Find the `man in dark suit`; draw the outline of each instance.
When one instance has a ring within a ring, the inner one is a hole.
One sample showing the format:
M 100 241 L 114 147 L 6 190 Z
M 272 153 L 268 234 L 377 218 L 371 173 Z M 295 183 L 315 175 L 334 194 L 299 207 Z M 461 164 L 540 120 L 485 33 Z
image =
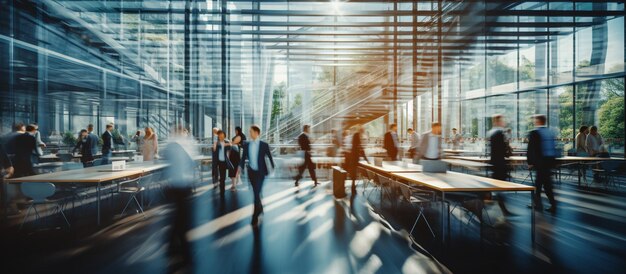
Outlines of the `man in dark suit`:
M 492 117 L 492 121 L 493 127 L 488 134 L 489 138 L 490 152 L 490 160 L 489 162 L 492 166 L 492 178 L 500 180 L 507 180 L 507 170 L 506 157 L 507 145 L 505 136 L 504 131 L 505 123 L 504 118 L 501 114 L 497 114 Z
M 311 155 L 311 143 L 308 135 L 310 132 L 310 125 L 303 125 L 303 132 L 298 136 L 298 141 L 300 148 L 304 153 L 304 162 L 298 169 L 298 174 L 295 178 L 295 186 L 298 186 L 300 180 L 305 169 L 308 169 L 312 180 L 314 181 L 314 187 L 318 185 L 315 170 L 315 165 L 312 160 Z
M 80 133 L 80 139 L 73 151 L 74 153 L 78 148 L 81 154 L 81 161 L 84 168 L 90 167 L 94 166 L 94 161 L 95 161 L 92 149 L 92 145 L 91 142 L 93 141 L 89 136 L 88 130 L 83 129 Z
M 106 130 L 102 135 L 103 144 L 102 147 L 102 154 L 101 165 L 105 165 L 110 164 L 110 159 L 112 155 L 112 141 L 113 137 L 111 132 L 113 129 L 113 124 L 107 124 L 106 126 Z
M 233 169 L 233 167 L 228 156 L 230 153 L 231 145 L 227 139 L 225 134 L 222 130 L 218 130 L 218 139 L 213 147 L 212 159 L 217 163 L 219 186 L 220 192 L 220 196 L 225 196 L 225 182 L 227 175 L 227 170 Z
M 493 128 L 488 132 L 490 149 L 490 161 L 492 173 L 492 178 L 499 180 L 508 180 L 508 167 L 506 157 L 511 156 L 507 154 L 509 144 L 506 139 L 505 130 L 506 123 L 503 115 L 499 114 L 492 115 L 492 122 Z M 500 207 L 504 215 L 512 215 L 505 206 L 504 197 L 502 194 L 498 194 L 497 199 Z
M 546 127 L 546 115 L 535 115 L 534 118 L 535 129 L 529 133 L 529 139 L 527 151 L 527 160 L 529 169 L 536 169 L 535 188 L 535 205 L 537 210 L 541 210 L 542 206 L 541 193 L 542 186 L 546 194 L 550 202 L 551 206 L 545 210 L 553 213 L 556 212 L 556 204 L 553 191 L 552 170 L 555 164 L 556 150 L 555 136 L 553 132 Z
M 256 228 L 259 224 L 259 217 L 263 210 L 262 202 L 260 197 L 263 184 L 265 177 L 270 173 L 266 163 L 266 158 L 269 158 L 272 168 L 275 167 L 273 159 L 271 154 L 269 145 L 267 143 L 260 140 L 260 129 L 257 125 L 252 125 L 249 132 L 251 139 L 244 144 L 244 152 L 240 163 L 241 171 L 245 166 L 247 160 L 248 164 L 247 172 L 252 186 L 254 197 L 254 211 L 251 224 Z
M 97 135 L 93 133 L 94 129 L 94 125 L 93 124 L 89 124 L 87 128 L 88 134 L 87 136 L 89 140 L 89 143 L 91 147 L 91 153 L 94 157 L 98 152 L 98 149 L 99 139 Z
M 384 149 L 386 149 L 388 157 L 393 161 L 397 160 L 398 149 L 399 143 L 397 133 L 397 125 L 395 124 L 391 124 L 389 128 L 389 130 L 384 136 Z
M 26 131 L 27 132 L 16 137 L 15 142 L 15 156 L 13 161 L 15 172 L 14 176 L 15 178 L 33 175 L 35 175 L 33 168 L 32 157 L 33 151 L 37 148 L 36 137 L 35 139 L 36 127 L 33 125 L 26 126 Z

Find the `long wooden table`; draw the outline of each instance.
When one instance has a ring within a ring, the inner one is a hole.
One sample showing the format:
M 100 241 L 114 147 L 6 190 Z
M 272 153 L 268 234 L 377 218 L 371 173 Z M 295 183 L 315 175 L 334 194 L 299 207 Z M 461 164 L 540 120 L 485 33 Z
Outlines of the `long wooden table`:
M 157 162 L 152 161 L 140 163 L 128 163 L 125 170 L 117 171 L 111 171 L 111 165 L 103 165 L 86 168 L 49 173 L 35 175 L 11 179 L 5 181 L 12 184 L 29 182 L 30 183 L 64 183 L 96 185 L 97 205 L 97 224 L 101 225 L 101 212 L 100 208 L 101 202 L 101 192 L 102 184 L 106 182 L 111 182 L 123 179 L 141 176 L 166 168 L 169 164 L 162 162 Z
M 607 161 L 625 161 L 626 159 L 622 158 L 612 157 L 601 157 L 579 156 L 565 156 L 556 158 L 557 166 L 574 163 L 574 164 L 578 164 L 578 169 L 582 164 L 589 163 Z M 453 156 L 449 158 L 461 160 L 478 162 L 485 163 L 489 162 L 490 158 L 485 157 L 469 156 Z M 513 156 L 506 158 L 506 162 L 513 164 L 521 164 L 527 162 L 527 156 Z M 578 183 L 580 186 L 581 180 L 581 174 L 580 169 L 578 175 Z
M 381 166 L 377 166 L 372 163 L 368 163 L 365 161 L 360 161 L 359 163 L 361 167 L 384 175 L 388 177 L 395 177 L 396 174 L 401 173 L 409 173 L 422 172 L 422 168 L 421 165 L 414 164 L 410 163 L 404 163 L 400 161 L 383 161 Z
M 449 211 L 445 209 L 445 197 L 446 193 L 459 192 L 502 192 L 529 191 L 531 204 L 533 207 L 531 210 L 531 238 L 534 244 L 535 236 L 535 213 L 533 200 L 535 187 L 526 185 L 466 174 L 449 171 L 445 173 L 437 173 L 407 172 L 405 167 L 397 166 L 397 162 L 383 162 L 383 168 L 362 162 L 359 162 L 360 166 L 386 175 L 390 174 L 397 180 L 423 187 L 433 190 L 441 194 L 441 229 L 442 241 L 444 238 L 444 226 L 445 212 L 448 212 L 448 236 L 450 228 L 450 220 Z M 418 169 L 419 165 L 415 165 L 414 169 Z M 481 235 L 482 233 L 482 222 L 481 224 Z

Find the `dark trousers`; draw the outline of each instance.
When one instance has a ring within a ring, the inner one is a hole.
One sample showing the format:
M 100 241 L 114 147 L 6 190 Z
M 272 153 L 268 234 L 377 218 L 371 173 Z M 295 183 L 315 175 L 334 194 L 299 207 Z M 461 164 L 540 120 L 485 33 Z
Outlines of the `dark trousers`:
M 253 220 L 256 220 L 263 211 L 263 207 L 261 199 L 261 193 L 263 184 L 265 179 L 265 175 L 261 172 L 248 168 L 248 176 L 252 187 L 254 198 L 254 207 Z
M 397 159 L 398 151 L 396 150 L 389 150 L 388 149 L 387 154 L 391 161 L 396 161 Z
M 535 206 L 541 206 L 542 204 L 541 195 L 541 191 L 542 187 L 545 192 L 547 197 L 548 197 L 549 201 L 552 206 L 556 206 L 553 190 L 553 185 L 551 167 L 550 165 L 541 165 L 537 167 L 536 171 L 535 188 L 536 186 L 535 195 Z
M 183 255 L 183 264 L 190 265 L 192 260 L 191 253 L 191 248 L 186 236 L 187 231 L 191 228 L 191 217 L 193 213 L 190 198 L 193 191 L 189 188 L 166 188 L 166 197 L 168 198 L 168 202 L 174 205 L 172 215 L 173 226 L 169 236 L 170 243 L 168 251 L 170 258 L 178 254 Z
M 222 162 L 218 161 L 217 163 L 218 175 L 220 194 L 222 194 L 223 195 L 225 191 L 225 185 L 226 175 L 228 168 L 228 166 L 226 162 Z
M 216 161 L 212 161 L 212 176 L 214 185 L 216 183 L 217 183 L 219 178 L 218 165 Z
M 498 180 L 507 181 L 508 177 L 508 167 L 505 165 L 494 165 L 492 168 L 492 178 Z M 509 212 L 506 207 L 505 202 L 505 197 L 503 193 L 496 193 L 496 198 L 498 202 L 498 204 L 504 214 L 508 214 Z
M 315 170 L 315 165 L 312 160 L 311 155 L 309 152 L 305 152 L 304 157 L 304 162 L 298 169 L 298 175 L 296 176 L 296 180 L 300 180 L 301 179 L 305 169 L 308 169 L 310 175 L 313 181 L 317 183 L 317 180 Z
M 106 165 L 111 164 L 110 158 L 112 157 L 112 153 L 111 151 L 107 151 L 102 153 L 101 161 L 101 165 Z

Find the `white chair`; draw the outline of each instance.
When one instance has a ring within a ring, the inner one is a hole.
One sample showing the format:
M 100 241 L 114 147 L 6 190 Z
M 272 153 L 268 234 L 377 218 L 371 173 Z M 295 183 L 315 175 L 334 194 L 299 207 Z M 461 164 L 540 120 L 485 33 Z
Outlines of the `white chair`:
M 130 197 L 125 206 L 121 214 L 123 215 L 130 204 L 134 201 L 138 209 L 142 214 L 144 218 L 146 217 L 143 208 L 141 204 L 137 198 L 137 195 L 141 194 L 146 188 L 141 184 L 141 178 L 132 179 L 118 183 L 118 193 L 123 194 L 129 194 Z
M 26 196 L 32 198 L 32 202 L 28 208 L 25 216 L 20 226 L 20 230 L 22 228 L 27 218 L 29 217 L 31 209 L 33 209 L 35 213 L 35 220 L 37 220 L 41 217 L 37 209 L 37 205 L 48 204 L 53 204 L 62 216 L 66 223 L 69 229 L 70 225 L 65 215 L 63 210 L 59 204 L 57 200 L 49 200 L 48 197 L 54 195 L 56 190 L 56 186 L 51 183 L 21 183 L 21 189 L 22 193 Z

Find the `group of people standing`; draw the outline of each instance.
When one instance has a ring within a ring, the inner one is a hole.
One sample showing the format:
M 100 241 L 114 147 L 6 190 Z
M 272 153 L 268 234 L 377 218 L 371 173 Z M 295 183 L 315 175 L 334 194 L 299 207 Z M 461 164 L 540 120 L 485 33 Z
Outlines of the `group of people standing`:
M 25 125 L 21 123 L 14 124 L 14 131 L 3 137 L 2 144 L 3 149 L 1 157 L 7 160 L 2 164 L 10 165 L 11 169 L 7 169 L 5 176 L 9 177 L 23 177 L 35 174 L 33 165 L 38 162 L 38 157 L 43 155 L 43 149 L 46 145 L 41 139 L 37 124 L 36 123 Z
M 217 137 L 217 139 L 212 146 L 213 172 L 214 183 L 219 183 L 220 195 L 225 195 L 225 181 L 228 176 L 231 180 L 231 191 L 237 191 L 236 187 L 238 179 L 239 165 L 241 161 L 243 143 L 246 141 L 246 136 L 240 127 L 236 127 L 235 131 L 235 135 L 230 141 L 226 138 L 226 134 L 224 131 L 217 128 L 213 128 L 213 132 Z
M 598 156 L 605 152 L 603 148 L 604 142 L 602 136 L 599 134 L 597 126 L 593 126 L 589 127 L 585 125 L 580 127 L 575 139 L 576 155 L 579 156 Z
M 98 145 L 100 141 L 98 137 L 94 132 L 94 128 L 93 124 L 89 124 L 86 129 L 81 129 L 78 140 L 72 152 L 73 153 L 80 152 L 81 156 L 81 162 L 84 167 L 91 167 L 95 165 L 97 153 L 98 153 Z M 145 127 L 145 136 L 141 136 L 141 131 L 137 131 L 131 140 L 131 141 L 137 144 L 137 151 L 141 152 L 144 161 L 150 161 L 158 158 L 158 138 L 151 127 Z M 114 124 L 107 124 L 104 131 L 101 135 L 102 143 L 100 165 L 110 164 L 113 150 L 114 138 L 113 136 Z

